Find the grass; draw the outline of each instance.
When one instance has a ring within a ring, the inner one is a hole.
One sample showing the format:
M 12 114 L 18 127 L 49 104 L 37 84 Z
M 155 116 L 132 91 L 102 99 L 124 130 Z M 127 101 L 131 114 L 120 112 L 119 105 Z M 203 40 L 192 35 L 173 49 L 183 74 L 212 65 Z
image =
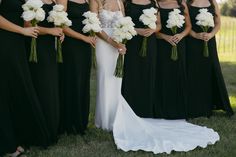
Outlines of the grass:
M 236 155 L 236 115 L 231 118 L 226 117 L 223 113 L 219 112 L 215 113 L 211 118 L 199 118 L 191 120 L 191 122 L 199 125 L 203 125 L 214 129 L 220 134 L 221 140 L 214 145 L 213 146 L 209 146 L 205 149 L 198 149 L 185 153 L 180 153 L 174 152 L 170 155 L 163 154 L 155 155 L 154 154 L 141 151 L 135 152 L 128 152 L 126 153 L 120 150 L 117 150 L 116 146 L 113 140 L 112 134 L 101 130 L 94 127 L 94 121 L 95 99 L 95 76 L 93 71 L 91 82 L 91 111 L 89 128 L 85 136 L 62 136 L 57 144 L 48 148 L 47 150 L 42 150 L 38 148 L 32 148 L 27 155 L 29 157 L 156 157 L 211 157 L 235 157 Z M 230 96 L 230 99 L 235 111 L 236 111 L 236 53 L 227 53 L 219 55 L 221 61 L 223 73 L 224 73 L 225 79 Z
M 47 150 L 43 150 L 39 148 L 32 148 L 27 155 L 29 157 L 168 157 L 232 157 L 236 157 L 236 115 L 230 118 L 226 117 L 223 113 L 219 112 L 215 113 L 211 118 L 197 118 L 190 121 L 195 124 L 202 125 L 212 128 L 220 134 L 221 140 L 214 145 L 213 146 L 209 146 L 205 149 L 201 149 L 199 148 L 189 152 L 185 153 L 179 153 L 175 152 L 170 155 L 162 154 L 154 155 L 154 154 L 141 151 L 135 152 L 130 152 L 126 153 L 117 149 L 115 145 L 113 139 L 112 134 L 101 130 L 94 127 L 95 96 L 96 89 L 95 88 L 96 85 L 94 73 L 93 71 L 91 82 L 91 108 L 90 121 L 89 128 L 85 136 L 62 136 L 57 144 L 48 148 Z M 236 50 L 233 50 L 234 53 L 220 53 L 219 55 L 225 80 L 230 97 L 230 100 L 235 112 L 236 112 Z M 228 25 L 224 25 L 227 21 L 234 20 L 236 21 L 235 19 L 224 17 L 222 21 L 224 26 L 222 27 L 221 36 L 221 42 L 224 36 L 225 40 L 230 41 L 234 39 L 232 34 L 234 28 Z M 226 45 L 227 49 L 221 44 L 219 47 L 220 52 L 226 52 L 230 51 L 231 44 Z M 233 44 L 236 44 L 235 40 Z

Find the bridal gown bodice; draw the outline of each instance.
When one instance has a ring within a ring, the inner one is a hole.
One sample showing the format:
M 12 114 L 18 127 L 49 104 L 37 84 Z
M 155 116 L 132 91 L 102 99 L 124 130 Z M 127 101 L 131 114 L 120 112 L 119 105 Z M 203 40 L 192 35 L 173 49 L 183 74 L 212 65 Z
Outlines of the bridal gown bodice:
M 118 55 L 117 49 L 116 49 L 101 39 L 98 39 L 96 46 L 97 72 L 97 91 L 96 104 L 95 123 L 96 127 L 109 131 L 113 131 L 114 140 L 118 149 L 122 149 L 124 151 L 133 151 L 140 150 L 149 151 L 155 153 L 169 153 L 172 151 L 189 151 L 194 149 L 198 146 L 204 148 L 209 144 L 213 144 L 219 140 L 219 134 L 212 129 L 191 124 L 183 120 L 174 120 L 152 119 L 141 118 L 136 115 L 121 94 L 121 85 L 122 79 L 114 77 L 114 72 Z M 113 12 L 105 10 L 100 10 L 99 16 L 104 33 L 105 31 L 111 38 L 113 30 L 113 25 L 122 15 L 121 11 Z
M 97 92 L 96 105 L 95 124 L 96 126 L 105 130 L 112 130 L 113 124 L 114 119 L 117 108 L 118 102 L 118 97 L 116 97 L 122 93 L 120 93 L 121 89 L 121 79 L 117 78 L 113 75 L 115 69 L 117 57 L 118 57 L 118 50 L 113 47 L 112 46 L 101 39 L 97 40 L 96 48 L 97 70 Z M 99 17 L 103 31 L 109 36 L 111 37 L 112 36 L 113 28 L 114 23 L 121 17 L 123 16 L 121 11 L 110 11 L 103 9 L 99 11 Z

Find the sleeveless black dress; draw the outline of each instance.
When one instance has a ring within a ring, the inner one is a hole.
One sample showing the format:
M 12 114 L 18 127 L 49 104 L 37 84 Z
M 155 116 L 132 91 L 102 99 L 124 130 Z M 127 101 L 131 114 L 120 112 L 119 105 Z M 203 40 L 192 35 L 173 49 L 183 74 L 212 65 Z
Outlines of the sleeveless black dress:
M 37 47 L 38 63 L 29 63 L 32 78 L 35 89 L 40 103 L 42 108 L 43 113 L 47 122 L 47 127 L 49 131 L 50 135 L 51 142 L 55 142 L 57 139 L 58 130 L 59 122 L 59 94 L 58 71 L 58 65 L 56 59 L 55 41 L 55 37 L 51 35 L 40 35 L 37 39 Z M 49 23 L 46 19 L 48 16 L 48 14 L 53 8 L 54 3 L 51 4 L 44 4 L 42 8 L 43 8 L 46 14 L 45 20 L 39 23 L 38 22 L 38 26 L 50 28 L 54 27 L 54 23 Z M 27 47 L 30 48 L 30 45 Z
M 148 37 L 147 50 L 147 57 L 140 57 L 139 52 L 141 48 L 143 37 L 138 35 L 131 39 L 127 44 L 127 52 L 125 56 L 124 67 L 124 75 L 122 85 L 122 94 L 128 103 L 136 114 L 141 117 L 147 117 L 151 118 L 154 117 L 154 100 L 153 96 L 154 92 L 155 68 L 157 48 L 155 34 Z M 135 24 L 135 28 L 144 28 L 143 23 L 139 21 L 139 17 L 143 14 L 142 9 L 148 9 L 156 5 L 152 3 L 145 5 L 135 4 L 131 2 L 127 2 L 126 6 L 126 16 L 130 16 Z
M 1 73 L 0 82 L 0 147 L 0 153 L 13 152 L 16 150 L 16 146 L 24 144 L 27 145 L 40 145 L 45 146 L 48 141 L 48 133 L 46 127 L 46 123 L 39 104 L 32 82 L 27 61 L 24 38 L 22 35 L 4 30 L 0 28 L 0 69 Z M 16 25 L 23 26 L 23 19 L 21 18 L 22 10 L 21 6 L 23 3 L 23 1 L 17 0 L 2 0 L 0 7 L 0 15 Z
M 189 117 L 209 116 L 212 114 L 212 110 L 216 110 L 221 109 L 227 112 L 228 115 L 232 115 L 233 111 L 231 107 L 223 77 L 217 53 L 216 42 L 215 36 L 208 41 L 209 57 L 203 57 L 203 49 L 204 41 L 188 36 L 187 40 L 187 62 L 188 84 L 188 109 Z M 189 10 L 191 19 L 192 26 L 192 30 L 198 33 L 203 31 L 196 23 L 198 21 L 195 19 L 201 8 L 196 7 L 192 6 L 189 6 Z M 209 6 L 207 9 L 214 15 L 214 10 L 213 6 Z
M 91 48 L 89 44 L 77 39 L 66 36 L 62 46 L 63 52 L 63 58 L 64 60 L 62 65 L 60 65 L 60 80 L 61 102 L 61 123 L 60 130 L 63 134 L 65 132 L 76 134 L 83 134 L 87 127 L 89 114 L 90 96 L 90 80 L 91 58 Z M 83 13 L 89 10 L 89 3 L 79 3 L 68 1 L 67 11 L 69 19 L 72 20 L 72 24 L 73 24 L 70 28 L 77 32 L 83 34 L 82 30 L 84 26 L 81 22 L 84 20 Z
M 155 117 L 159 118 L 174 119 L 179 119 L 186 118 L 186 79 L 185 56 L 185 37 L 177 44 L 178 54 L 178 60 L 174 61 L 171 58 L 171 53 L 172 45 L 163 39 L 157 39 L 158 52 L 157 61 L 156 84 L 156 92 L 155 94 L 156 98 L 155 113 Z M 169 12 L 173 11 L 173 9 L 169 9 L 159 8 L 160 11 L 162 28 L 160 32 L 169 35 L 173 35 L 170 29 L 166 27 L 167 22 L 168 18 Z M 177 33 L 183 32 L 184 28 L 183 26 L 182 28 L 178 28 Z M 185 12 L 180 8 L 182 14 Z

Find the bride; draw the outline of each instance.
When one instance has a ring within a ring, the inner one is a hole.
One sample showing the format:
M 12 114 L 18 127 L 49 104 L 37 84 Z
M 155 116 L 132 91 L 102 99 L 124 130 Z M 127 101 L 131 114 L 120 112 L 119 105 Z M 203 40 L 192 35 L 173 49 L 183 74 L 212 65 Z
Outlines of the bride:
M 117 78 L 113 75 L 115 70 L 116 62 L 119 53 L 125 54 L 126 50 L 125 45 L 119 44 L 113 41 L 111 37 L 113 29 L 113 25 L 115 21 L 124 15 L 124 7 L 121 0 L 90 0 L 90 10 L 99 14 L 98 15 L 102 24 L 103 31 L 98 34 L 99 39 L 97 41 L 96 48 L 97 70 L 97 89 L 96 108 L 95 123 L 96 127 L 109 131 L 113 131 L 114 140 L 118 148 L 124 151 L 138 151 L 136 150 L 150 151 L 156 154 L 159 153 L 171 153 L 171 151 L 182 151 L 186 152 L 194 149 L 198 146 L 204 148 L 209 144 L 213 144 L 219 140 L 219 135 L 211 129 L 191 124 L 183 120 L 168 120 L 160 119 L 140 118 L 135 114 L 121 94 L 121 85 L 122 79 Z

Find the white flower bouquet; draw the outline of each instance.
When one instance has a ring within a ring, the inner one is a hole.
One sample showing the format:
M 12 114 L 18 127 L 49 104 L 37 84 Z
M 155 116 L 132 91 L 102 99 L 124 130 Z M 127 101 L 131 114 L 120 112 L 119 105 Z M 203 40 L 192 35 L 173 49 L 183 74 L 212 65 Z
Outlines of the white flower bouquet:
M 118 43 L 126 44 L 129 39 L 130 41 L 133 37 L 133 36 L 137 35 L 137 31 L 136 33 L 134 26 L 135 25 L 132 21 L 131 17 L 122 17 L 118 20 L 117 20 L 114 26 L 114 29 L 112 37 L 114 41 L 116 41 Z M 124 59 L 124 55 L 119 54 L 116 65 L 116 68 L 114 74 L 117 77 L 123 77 L 123 73 Z
M 44 20 L 45 18 L 45 13 L 43 9 L 42 10 L 43 2 L 40 0 L 29 0 L 24 4 L 22 5 L 23 11 L 22 17 L 25 21 L 30 22 L 33 27 L 37 26 L 37 23 Z M 29 60 L 30 62 L 34 62 L 36 63 L 38 62 L 37 57 L 37 50 L 36 39 L 34 38 L 32 38 L 31 43 L 31 50 Z
M 177 34 L 177 29 L 183 27 L 183 26 L 185 22 L 185 17 L 179 13 L 181 13 L 182 12 L 178 9 L 175 9 L 169 13 L 169 17 L 168 18 L 166 27 L 171 29 L 171 30 L 173 34 L 173 35 Z M 172 46 L 171 59 L 175 61 L 179 59 L 178 58 L 177 46 Z
M 214 18 L 212 14 L 209 11 L 208 13 L 208 9 L 200 9 L 199 12 L 200 12 L 196 17 L 197 22 L 196 24 L 200 26 L 202 28 L 203 32 L 208 32 L 209 28 L 210 28 L 215 26 L 214 22 Z M 204 48 L 203 53 L 204 57 L 208 57 L 209 55 L 208 44 L 206 40 L 204 43 Z
M 84 25 L 83 29 L 81 30 L 85 33 L 90 33 L 88 34 L 92 37 L 95 37 L 97 33 L 102 31 L 102 29 L 100 25 L 101 25 L 101 23 L 98 18 L 96 13 L 90 12 L 92 11 L 88 11 L 83 14 L 83 15 L 85 18 L 82 22 Z M 92 67 L 95 68 L 96 68 L 96 58 L 95 49 L 96 48 L 92 47 Z
M 139 20 L 144 24 L 146 28 L 155 29 L 156 29 L 156 24 L 157 16 L 156 18 L 157 11 L 156 9 L 152 7 L 153 8 L 148 9 L 144 9 L 143 12 L 144 13 L 140 16 Z M 149 38 L 145 37 L 143 39 L 142 46 L 139 53 L 141 57 L 146 57 L 147 55 L 147 39 Z
M 47 17 L 48 22 L 53 22 L 56 27 L 58 27 L 62 28 L 71 26 L 72 24 L 71 20 L 68 19 L 68 15 L 64 10 L 64 6 L 59 4 L 57 4 L 53 6 L 53 10 L 49 12 L 49 14 L 48 19 Z M 62 63 L 63 61 L 62 53 L 62 49 L 61 40 L 60 42 L 59 37 L 55 38 L 57 39 L 56 44 L 57 42 L 57 59 L 58 63 Z

